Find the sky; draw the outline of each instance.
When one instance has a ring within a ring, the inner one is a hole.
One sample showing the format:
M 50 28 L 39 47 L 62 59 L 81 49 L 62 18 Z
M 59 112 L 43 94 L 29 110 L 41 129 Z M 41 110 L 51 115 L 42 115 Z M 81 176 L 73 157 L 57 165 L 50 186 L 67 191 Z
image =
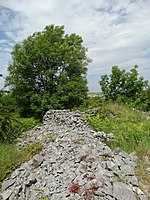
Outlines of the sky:
M 82 37 L 84 42 L 83 45 L 88 48 L 88 55 L 93 61 L 88 67 L 88 71 L 87 75 L 89 91 L 92 92 L 100 92 L 100 87 L 98 83 L 102 74 L 110 74 L 112 66 L 118 66 L 122 69 L 130 70 L 137 63 L 139 67 L 139 75 L 150 81 L 150 0 L 0 0 L 0 72 L 5 78 L 8 74 L 7 69 L 8 64 L 11 62 L 11 52 L 14 44 L 19 43 L 30 35 L 37 31 L 43 31 L 45 26 L 53 24 L 56 25 L 64 25 L 66 34 L 76 33 Z M 3 78 L 0 77 L 0 87 L 3 87 Z

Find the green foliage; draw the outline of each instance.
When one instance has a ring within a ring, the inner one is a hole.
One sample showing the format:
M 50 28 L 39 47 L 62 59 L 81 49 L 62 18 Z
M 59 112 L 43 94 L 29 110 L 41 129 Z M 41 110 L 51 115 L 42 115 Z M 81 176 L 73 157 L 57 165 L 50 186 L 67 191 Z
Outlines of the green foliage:
M 5 92 L 1 90 L 0 97 L 0 142 L 12 142 L 18 137 L 21 132 L 28 130 L 32 128 L 39 123 L 38 121 L 33 118 L 20 118 L 18 114 L 15 112 L 14 114 L 14 110 L 13 106 L 14 104 L 13 99 L 12 99 L 10 94 L 6 94 Z
M 74 111 L 79 110 L 82 112 L 83 111 L 90 110 L 96 108 L 101 107 L 104 102 L 102 98 L 100 97 L 102 96 L 99 96 L 95 95 L 97 96 L 85 98 L 83 102 L 80 106 L 76 107 L 75 106 L 72 110 Z
M 36 121 L 33 117 L 31 118 L 20 118 L 18 119 L 21 124 L 21 132 L 29 130 L 33 128 L 37 125 L 41 125 L 41 124 L 37 119 Z
M 122 102 L 131 101 L 131 102 L 135 101 L 138 97 L 148 86 L 148 81 L 144 81 L 143 77 L 138 77 L 138 71 L 137 73 L 138 66 L 136 65 L 129 71 L 131 72 L 127 72 L 124 70 L 120 70 L 118 66 L 113 66 L 112 69 L 112 73 L 110 76 L 106 75 L 101 76 L 100 84 L 103 94 L 104 95 L 106 100 L 110 100 Z
M 9 104 L 7 107 L 6 102 L 5 100 L 4 102 L 4 91 L 1 90 L 0 93 L 0 142 L 7 141 L 7 142 L 11 142 L 17 137 L 21 130 L 21 123 L 15 118 L 13 116 L 10 109 Z
M 36 142 L 34 143 L 29 145 L 25 148 L 19 151 L 15 144 L 10 144 L 0 143 L 0 184 L 1 186 L 1 182 L 6 178 L 19 166 L 24 162 L 30 159 L 31 157 L 32 156 L 39 152 L 43 147 L 42 143 L 38 142 Z
M 71 108 L 75 106 L 79 106 L 83 101 L 87 94 L 87 81 L 85 77 L 87 69 L 86 67 L 90 61 L 86 54 L 87 50 L 86 48 L 82 46 L 83 41 L 81 37 L 75 34 L 67 35 L 64 34 L 64 26 L 56 26 L 53 25 L 45 27 L 44 31 L 35 33 L 31 36 L 26 39 L 20 44 L 16 44 L 12 52 L 12 63 L 8 66 L 9 75 L 6 79 L 7 83 L 7 86 L 11 87 L 12 96 L 15 98 L 16 103 L 19 110 L 22 115 L 28 117 L 33 115 L 37 118 L 42 118 L 42 116 L 47 110 L 52 108 L 56 109 L 65 108 Z
M 113 133 L 116 137 L 116 141 L 107 144 L 114 148 L 118 146 L 122 149 L 129 152 L 136 151 L 136 152 L 150 155 L 150 119 L 147 119 L 145 115 L 144 114 L 137 111 L 134 111 L 127 107 L 116 104 L 105 104 L 103 108 L 95 115 L 89 115 L 87 119 L 90 125 L 94 130 L 99 131 L 103 131 L 106 133 Z
M 27 145 L 26 149 L 25 150 L 32 155 L 34 155 L 40 151 L 41 149 L 42 151 L 43 145 L 43 144 L 39 142 L 37 142 Z
M 15 168 L 17 168 L 20 163 L 20 156 L 18 151 L 15 145 L 9 144 L 0 144 L 0 182 L 6 178 Z
M 51 199 L 47 196 L 44 197 L 39 200 L 49 200 Z
M 140 110 L 149 111 L 150 111 L 150 84 L 147 89 L 140 93 L 139 95 L 135 101 L 133 105 L 134 106 L 138 109 Z

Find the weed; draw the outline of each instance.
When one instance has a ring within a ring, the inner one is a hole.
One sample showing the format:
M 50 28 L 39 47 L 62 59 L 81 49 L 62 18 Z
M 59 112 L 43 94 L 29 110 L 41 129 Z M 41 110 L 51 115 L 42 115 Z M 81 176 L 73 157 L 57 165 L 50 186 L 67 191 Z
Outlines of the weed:
M 43 144 L 39 142 L 36 142 L 28 145 L 27 146 L 25 149 L 30 155 L 34 155 L 38 153 L 38 152 L 42 150 L 43 146 Z
M 47 196 L 44 197 L 39 200 L 49 200 L 51 199 Z
M 29 130 L 36 126 L 37 125 L 41 125 L 41 124 L 37 119 L 36 121 L 33 117 L 31 118 L 20 118 L 18 119 L 21 124 L 21 130 L 22 132 L 25 131 Z
M 88 180 L 92 180 L 95 179 L 95 175 L 90 175 L 86 177 Z
M 136 151 L 138 153 L 146 154 L 150 154 L 150 119 L 145 120 L 145 118 L 141 112 L 134 111 L 131 109 L 125 106 L 108 104 L 104 106 L 104 110 L 106 110 L 106 114 L 108 111 L 112 113 L 115 117 L 108 115 L 105 116 L 104 114 L 98 113 L 95 115 L 88 115 L 87 118 L 88 121 L 90 126 L 96 131 L 104 131 L 105 133 L 109 133 L 113 132 L 116 138 L 117 139 L 113 142 L 109 142 L 107 143 L 111 148 L 115 148 L 119 146 L 119 147 L 128 152 Z
M 12 173 L 13 170 L 20 165 L 20 159 L 21 155 L 18 151 L 15 145 L 9 144 L 0 144 L 0 182 L 1 182 Z
M 122 182 L 126 183 L 128 181 L 125 180 L 125 176 L 117 175 L 119 174 L 114 174 L 118 182 Z
M 39 194 L 43 193 L 43 191 L 39 189 L 36 189 L 36 192 Z
M 55 142 L 56 137 L 53 136 L 55 135 L 49 134 L 46 135 L 42 137 L 42 142 Z
M 73 183 L 69 186 L 69 190 L 71 193 L 75 193 L 74 194 L 79 192 L 81 186 L 77 183 Z
M 99 185 L 97 183 L 93 183 L 91 187 L 87 189 L 85 189 L 85 191 L 83 195 L 85 196 L 85 200 L 91 200 L 96 191 L 99 189 Z
M 9 176 L 10 176 L 11 173 L 24 162 L 30 159 L 30 158 L 41 150 L 43 146 L 41 143 L 35 143 L 28 145 L 26 148 L 19 151 L 15 144 L 0 144 L 0 187 L 2 182 L 2 181 Z
M 84 155 L 81 157 L 81 161 L 89 162 L 88 161 L 88 155 L 86 155 L 88 154 Z

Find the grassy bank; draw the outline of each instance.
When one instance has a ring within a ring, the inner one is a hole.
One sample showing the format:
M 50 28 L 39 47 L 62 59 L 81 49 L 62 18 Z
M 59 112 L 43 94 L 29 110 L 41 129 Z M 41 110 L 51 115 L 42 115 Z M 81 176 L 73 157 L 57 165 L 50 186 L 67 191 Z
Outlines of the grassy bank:
M 106 133 L 112 133 L 115 135 L 116 139 L 114 142 L 110 142 L 108 145 L 112 148 L 119 147 L 128 152 L 136 151 L 139 155 L 146 155 L 150 156 L 150 120 L 147 115 L 146 113 L 143 113 L 132 109 L 126 106 L 116 104 L 108 103 L 107 104 L 103 104 L 100 108 L 98 113 L 97 114 L 93 114 L 86 116 L 87 119 L 91 127 L 96 131 L 103 131 Z
M 32 156 L 38 152 L 42 148 L 42 144 L 38 143 L 34 143 L 30 145 L 28 145 L 24 150 L 23 148 L 20 152 L 16 146 L 15 142 L 11 143 L 7 142 L 0 143 L 0 184 L 1 186 L 1 182 L 7 177 L 22 163 L 26 161 Z M 33 118 L 17 118 L 18 122 L 19 120 L 19 126 L 21 123 L 21 127 L 19 127 L 19 130 L 24 131 L 26 131 L 32 128 L 36 125 L 40 125 L 38 121 Z M 14 130 L 18 128 L 14 127 Z M 15 115 L 14 117 L 16 117 Z

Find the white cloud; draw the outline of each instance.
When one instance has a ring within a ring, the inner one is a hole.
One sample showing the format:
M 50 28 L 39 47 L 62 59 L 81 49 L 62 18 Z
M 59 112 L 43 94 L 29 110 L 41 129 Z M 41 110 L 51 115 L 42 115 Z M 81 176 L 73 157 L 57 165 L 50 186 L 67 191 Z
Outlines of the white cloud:
M 148 75 L 150 63 L 150 39 L 149 35 L 150 31 L 150 20 L 149 16 L 150 8 L 150 0 L 110 0 L 112 1 L 104 0 L 99 1 L 95 0 L 91 1 L 81 0 L 32 0 L 1 0 L 0 5 L 6 8 L 8 8 L 1 13 L 0 27 L 3 26 L 3 30 L 8 38 L 0 38 L 0 45 L 2 44 L 0 51 L 1 53 L 3 49 L 6 49 L 6 40 L 10 43 L 13 41 L 18 42 L 22 40 L 36 31 L 41 31 L 47 24 L 65 25 L 66 34 L 74 32 L 82 36 L 84 40 L 84 43 L 89 50 L 89 56 L 93 59 L 93 63 L 89 67 L 88 73 L 89 87 L 93 90 L 98 90 L 98 84 L 97 82 L 102 74 L 110 72 L 111 66 L 116 65 L 126 68 L 133 67 L 134 64 L 141 66 L 139 70 L 141 75 L 149 79 Z M 0 57 L 0 62 L 6 64 L 6 60 L 4 61 L 3 57 Z M 8 55 L 8 60 L 10 59 L 9 52 Z M 14 14 L 10 14 L 13 10 Z M 12 47 L 10 44 L 9 48 Z

